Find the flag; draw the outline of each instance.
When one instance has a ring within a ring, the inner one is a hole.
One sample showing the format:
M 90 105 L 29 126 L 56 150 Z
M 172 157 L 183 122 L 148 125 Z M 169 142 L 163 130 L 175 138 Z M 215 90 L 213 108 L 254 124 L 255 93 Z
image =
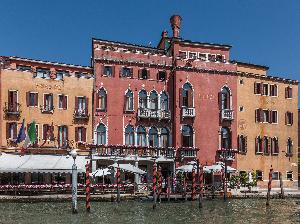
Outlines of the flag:
M 25 119 L 23 119 L 22 125 L 19 131 L 17 138 L 16 143 L 19 143 L 25 140 L 26 138 L 25 127 L 24 122 L 25 124 Z
M 37 136 L 36 138 L 36 133 L 35 122 L 33 121 L 30 125 L 27 131 L 27 133 L 25 141 L 23 147 L 23 149 L 27 149 L 31 143 L 32 144 L 35 143 Z

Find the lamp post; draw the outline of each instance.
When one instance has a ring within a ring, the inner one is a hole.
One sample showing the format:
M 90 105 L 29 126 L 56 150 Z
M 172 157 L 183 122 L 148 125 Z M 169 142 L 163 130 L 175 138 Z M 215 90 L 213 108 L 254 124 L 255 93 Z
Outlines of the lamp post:
M 72 211 L 73 213 L 77 213 L 78 212 L 77 209 L 77 167 L 75 162 L 77 155 L 77 154 L 76 150 L 72 150 L 71 153 L 70 153 L 74 161 L 73 165 L 72 166 Z

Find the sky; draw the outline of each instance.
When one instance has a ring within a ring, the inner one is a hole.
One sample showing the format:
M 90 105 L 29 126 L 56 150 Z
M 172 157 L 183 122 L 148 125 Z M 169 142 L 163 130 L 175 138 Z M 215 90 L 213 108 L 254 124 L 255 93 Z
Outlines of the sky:
M 182 19 L 181 37 L 188 40 L 232 45 L 231 54 L 231 59 L 257 64 L 270 66 L 269 74 L 292 79 L 300 79 L 300 57 L 297 56 L 300 51 L 300 0 L 294 0 L 285 1 L 279 0 L 209 0 L 205 1 L 199 0 L 192 1 L 166 0 L 154 0 L 150 1 L 136 0 L 119 1 L 83 0 L 54 0 L 48 1 L 28 0 L 24 1 L 10 0 L 0 0 L 0 55 L 25 57 L 29 58 L 84 65 L 90 65 L 92 37 L 139 44 L 156 46 L 160 38 L 161 32 L 166 29 L 171 33 L 169 19 L 172 14 L 180 14 Z

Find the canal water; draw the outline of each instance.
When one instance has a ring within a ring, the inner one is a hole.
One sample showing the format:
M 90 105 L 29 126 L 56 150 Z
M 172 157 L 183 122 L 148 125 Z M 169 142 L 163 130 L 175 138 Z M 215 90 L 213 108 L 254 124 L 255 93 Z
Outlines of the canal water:
M 46 223 L 104 223 L 139 223 L 153 223 L 157 224 L 164 223 L 182 223 L 233 223 L 246 224 L 250 223 L 261 224 L 279 224 L 300 223 L 300 199 L 288 199 L 284 200 L 276 199 L 271 200 L 271 205 L 267 209 L 265 205 L 265 200 L 259 199 L 237 199 L 235 200 L 229 200 L 225 203 L 221 200 L 204 201 L 204 207 L 200 211 L 197 202 L 192 202 L 164 203 L 158 204 L 155 210 L 152 209 L 152 203 L 148 202 L 138 202 L 134 201 L 117 203 L 103 202 L 91 202 L 92 209 L 90 213 L 86 213 L 84 209 L 84 202 L 79 202 L 79 213 L 74 215 L 71 212 L 70 203 L 47 203 L 43 202 L 37 203 L 0 203 L 0 224 L 25 223 L 35 224 Z

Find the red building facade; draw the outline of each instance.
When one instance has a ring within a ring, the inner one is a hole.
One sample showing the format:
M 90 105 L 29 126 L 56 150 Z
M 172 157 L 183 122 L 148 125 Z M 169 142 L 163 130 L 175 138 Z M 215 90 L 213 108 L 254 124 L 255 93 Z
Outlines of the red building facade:
M 95 75 L 93 119 L 94 141 L 95 148 L 103 146 L 122 149 L 128 147 L 137 150 L 145 147 L 164 153 L 158 153 L 155 157 L 163 156 L 181 164 L 193 159 L 198 158 L 201 164 L 212 164 L 221 159 L 223 149 L 236 149 L 236 141 L 232 141 L 232 136 L 236 136 L 236 125 L 233 112 L 236 108 L 236 84 L 237 80 L 235 64 L 230 63 L 229 56 L 230 46 L 225 45 L 195 42 L 182 39 L 179 35 L 181 22 L 180 16 L 172 16 L 170 20 L 173 32 L 171 38 L 164 30 L 159 45 L 155 48 L 98 39 L 93 39 L 93 50 L 92 61 Z M 234 154 L 232 154 L 233 163 L 230 165 L 235 166 Z M 139 152 L 135 153 L 139 157 Z

